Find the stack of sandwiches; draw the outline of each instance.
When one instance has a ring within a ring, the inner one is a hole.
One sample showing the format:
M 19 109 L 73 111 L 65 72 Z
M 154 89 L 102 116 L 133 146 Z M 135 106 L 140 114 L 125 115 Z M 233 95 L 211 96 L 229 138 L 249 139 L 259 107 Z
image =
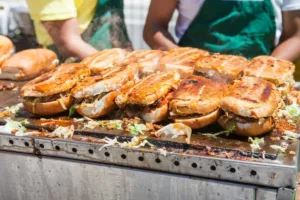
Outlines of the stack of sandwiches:
M 158 50 L 142 50 L 130 52 L 120 49 L 103 50 L 85 59 L 79 64 L 62 65 L 58 68 L 37 78 L 25 85 L 22 89 L 25 108 L 37 115 L 50 115 L 62 112 L 74 105 L 78 114 L 91 118 L 96 118 L 110 115 L 119 108 L 127 117 L 141 117 L 145 122 L 155 123 L 163 121 L 171 121 L 184 124 L 194 129 L 199 129 L 216 122 L 226 129 L 233 124 L 235 125 L 234 133 L 243 136 L 259 136 L 272 130 L 275 122 L 274 117 L 282 102 L 282 95 L 289 93 L 293 87 L 293 74 L 295 67 L 292 63 L 267 56 L 261 56 L 249 61 L 245 58 L 240 56 L 214 54 L 210 55 L 207 51 L 194 48 L 177 48 L 166 52 Z

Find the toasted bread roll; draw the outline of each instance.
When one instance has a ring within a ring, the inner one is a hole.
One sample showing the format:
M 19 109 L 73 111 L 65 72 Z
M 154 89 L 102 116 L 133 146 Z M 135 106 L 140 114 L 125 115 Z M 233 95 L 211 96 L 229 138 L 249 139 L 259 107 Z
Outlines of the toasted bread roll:
M 8 59 L 2 64 L 1 69 L 0 79 L 19 80 L 28 80 L 33 78 L 39 75 L 43 72 L 49 71 L 58 65 L 58 60 L 56 54 L 52 51 L 45 49 L 30 49 L 28 50 L 24 50 L 15 54 Z
M 134 86 L 133 88 L 129 90 L 130 94 L 122 94 L 127 97 L 126 100 L 126 104 L 130 104 L 143 105 L 147 106 L 152 104 L 159 99 L 164 98 L 169 92 L 172 88 L 176 88 L 179 83 L 180 79 L 179 74 L 176 72 L 164 72 L 166 73 L 161 73 L 153 74 L 145 78 Z
M 49 116 L 57 114 L 63 112 L 67 110 L 71 107 L 72 102 L 72 98 L 71 95 L 67 95 L 67 96 L 48 102 L 42 102 L 24 101 L 23 104 L 25 109 L 31 113 L 35 115 L 42 116 Z
M 133 79 L 138 72 L 138 68 L 133 66 L 129 67 L 125 66 L 121 66 L 123 67 L 118 67 L 118 70 L 108 76 L 104 78 L 103 76 L 95 76 L 89 77 L 85 79 L 72 90 L 72 95 L 76 98 L 83 98 L 100 94 L 104 92 L 112 91 L 118 89 L 124 84 L 129 81 Z
M 254 58 L 253 58 L 249 64 L 244 70 L 244 74 L 247 76 L 255 77 L 259 78 L 264 79 L 273 83 L 281 92 L 284 96 L 285 96 L 290 93 L 294 86 L 295 82 L 293 78 L 293 74 L 295 71 L 295 65 L 289 61 L 285 60 L 276 59 L 276 58 L 269 56 L 259 56 Z
M 0 66 L 2 65 L 4 61 L 5 61 L 13 54 L 14 50 L 14 46 L 11 40 L 8 38 L 4 36 L 0 35 L 0 47 L 1 45 L 0 52 Z
M 66 91 L 72 88 L 82 79 L 90 75 L 90 71 L 85 65 L 78 63 L 69 63 L 60 65 L 57 69 L 47 73 L 45 73 L 24 85 L 21 90 L 21 95 L 24 97 L 28 96 L 41 97 L 48 96 Z
M 75 106 L 76 110 L 80 115 L 85 116 L 91 118 L 95 118 L 104 116 L 108 114 L 117 108 L 117 106 L 114 101 L 114 100 L 118 93 L 117 91 L 114 91 L 110 92 L 103 97 L 98 99 L 97 97 L 92 103 L 85 103 L 79 104 Z
M 145 76 L 155 72 L 157 69 L 160 58 L 166 54 L 162 51 L 158 50 L 137 50 L 130 53 L 126 56 L 125 60 L 123 60 L 122 65 L 128 65 L 133 63 L 137 63 L 139 67 L 140 74 L 143 76 Z
M 207 51 L 195 48 L 184 47 L 180 47 L 178 48 L 172 49 L 167 52 L 166 52 L 165 56 L 164 56 L 160 59 L 158 69 L 156 70 L 163 72 L 169 72 L 174 71 L 179 73 L 182 79 L 188 76 L 193 74 L 195 64 L 198 59 L 209 55 Z
M 125 58 L 125 57 L 128 53 L 126 50 L 118 48 L 114 48 L 112 49 L 108 49 L 100 51 L 84 59 L 82 62 L 84 64 L 89 68 L 90 68 L 93 74 L 101 75 L 101 73 L 107 69 L 115 67 L 120 65 Z
M 272 117 L 267 117 L 260 121 L 258 120 L 245 122 L 241 122 L 235 121 L 235 128 L 233 132 L 234 134 L 247 137 L 254 137 L 262 135 L 272 130 L 274 126 L 274 123 Z M 228 129 L 230 124 L 229 123 L 230 120 L 225 114 L 218 119 L 218 124 L 225 129 Z
M 214 111 L 205 115 L 192 116 L 184 117 L 179 117 L 174 119 L 175 122 L 177 123 L 181 123 L 186 125 L 193 129 L 199 129 L 209 125 L 217 121 L 219 117 L 220 117 L 222 112 L 221 109 L 217 109 Z
M 240 116 L 253 118 L 257 119 L 265 117 L 272 116 L 273 113 L 281 100 L 281 95 L 280 93 L 273 84 L 265 80 L 252 77 L 243 77 L 242 79 L 234 82 L 234 84 L 229 87 L 227 95 L 222 99 L 220 107 L 225 111 L 231 112 L 235 114 Z
M 249 61 L 245 58 L 240 56 L 228 55 L 216 54 L 214 54 L 209 56 L 200 58 L 196 63 L 194 68 L 196 73 L 204 76 L 215 81 L 229 83 L 233 81 L 235 79 L 239 78 L 242 74 L 243 69 L 247 66 L 248 62 Z
M 23 103 L 25 108 L 30 112 L 36 115 L 47 116 L 57 114 L 66 110 L 70 108 L 72 102 L 72 98 L 70 94 L 70 90 L 83 78 L 90 75 L 90 71 L 85 65 L 77 63 L 71 63 L 67 64 L 63 64 L 56 69 L 50 72 L 44 74 L 29 82 L 22 87 L 21 91 L 21 95 L 24 99 Z
M 219 108 L 220 102 L 225 93 L 226 85 L 221 83 L 215 82 L 206 78 L 199 76 L 190 76 L 182 81 L 178 89 L 176 90 L 174 95 L 170 102 L 169 106 L 170 108 L 170 112 L 176 115 L 186 115 L 201 114 L 201 115 L 209 113 Z

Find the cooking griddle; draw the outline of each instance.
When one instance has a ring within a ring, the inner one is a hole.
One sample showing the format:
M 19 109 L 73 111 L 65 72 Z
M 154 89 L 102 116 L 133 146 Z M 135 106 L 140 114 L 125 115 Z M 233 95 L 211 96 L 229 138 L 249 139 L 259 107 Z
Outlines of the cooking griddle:
M 151 136 L 148 132 L 144 135 L 151 144 L 156 145 L 154 149 L 145 147 L 139 148 L 123 148 L 116 146 L 112 146 L 106 147 L 99 151 L 102 146 L 101 139 L 105 137 L 113 138 L 118 137 L 118 142 L 130 141 L 132 137 L 129 133 L 122 130 L 109 130 L 104 128 L 98 127 L 94 129 L 82 129 L 83 125 L 79 122 L 75 122 L 71 119 L 65 119 L 61 123 L 61 117 L 67 115 L 67 113 L 48 119 L 47 125 L 41 125 L 41 119 L 34 116 L 22 109 L 16 115 L 15 120 L 20 120 L 27 119 L 30 123 L 26 125 L 26 128 L 52 131 L 57 124 L 71 125 L 75 125 L 75 131 L 73 139 L 57 139 L 41 137 L 18 137 L 11 134 L 5 134 L 0 132 L 0 149 L 5 150 L 31 153 L 41 157 L 45 155 L 50 156 L 76 159 L 120 165 L 187 175 L 232 181 L 271 187 L 284 187 L 295 188 L 297 184 L 297 160 L 298 148 L 297 141 L 285 141 L 278 139 L 283 134 L 281 129 L 276 129 L 271 133 L 264 136 L 264 143 L 259 151 L 252 153 L 250 145 L 246 138 L 231 135 L 214 138 L 202 135 L 205 133 L 214 133 L 222 130 L 216 123 L 198 131 L 194 131 L 191 138 L 191 144 L 186 144 L 185 136 L 180 136 L 174 139 L 169 136 L 162 136 L 158 138 Z M 0 108 L 14 105 L 20 102 L 19 91 L 2 91 L 0 94 Z M 280 145 L 287 142 L 289 145 L 285 154 L 279 152 L 271 148 L 270 145 Z M 4 119 L 0 119 L 0 123 L 5 124 Z M 162 148 L 168 152 L 163 154 Z M 21 86 L 24 83 L 16 83 Z

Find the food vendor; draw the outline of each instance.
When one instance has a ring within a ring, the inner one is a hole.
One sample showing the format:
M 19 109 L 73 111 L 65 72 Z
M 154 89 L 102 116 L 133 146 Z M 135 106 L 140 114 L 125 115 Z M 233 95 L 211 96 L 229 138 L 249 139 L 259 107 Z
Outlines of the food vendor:
M 191 0 L 168 0 L 164 1 L 156 0 L 152 0 L 144 30 L 144 38 L 148 45 L 152 48 L 172 49 L 178 46 L 186 46 L 195 47 L 207 50 L 211 52 L 219 52 L 225 54 L 229 54 L 242 55 L 248 58 L 252 58 L 259 55 L 271 55 L 278 58 L 293 61 L 293 62 L 300 58 L 300 0 Z M 177 44 L 168 30 L 168 25 L 175 10 L 178 10 L 178 17 L 176 25 L 176 36 L 180 39 Z M 300 78 L 300 66 L 299 64 L 296 74 L 298 81 Z
M 43 46 L 58 52 L 62 58 L 75 57 L 82 59 L 100 50 L 115 47 L 130 48 L 131 46 L 123 19 L 124 19 L 123 8 L 123 0 L 37 0 L 27 0 L 28 5 L 31 17 L 33 19 L 38 42 Z

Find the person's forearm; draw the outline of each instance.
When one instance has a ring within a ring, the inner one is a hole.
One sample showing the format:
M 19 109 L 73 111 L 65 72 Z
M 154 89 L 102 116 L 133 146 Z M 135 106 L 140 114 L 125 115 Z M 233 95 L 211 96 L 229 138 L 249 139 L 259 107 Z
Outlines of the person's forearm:
M 73 57 L 77 57 L 81 59 L 91 55 L 92 54 L 97 52 L 97 50 L 89 44 L 84 41 L 80 38 L 74 38 L 76 39 L 65 41 L 67 42 L 61 42 L 57 44 L 56 43 L 57 48 L 64 58 Z
M 162 49 L 167 50 L 178 47 L 174 39 L 170 33 L 168 32 L 167 28 L 159 27 L 155 27 L 154 30 L 150 27 L 145 27 L 144 34 L 144 38 L 147 44 L 153 49 Z
M 300 58 L 300 36 L 295 36 L 288 39 L 275 48 L 271 55 L 277 58 L 282 59 L 288 60 L 293 62 Z

